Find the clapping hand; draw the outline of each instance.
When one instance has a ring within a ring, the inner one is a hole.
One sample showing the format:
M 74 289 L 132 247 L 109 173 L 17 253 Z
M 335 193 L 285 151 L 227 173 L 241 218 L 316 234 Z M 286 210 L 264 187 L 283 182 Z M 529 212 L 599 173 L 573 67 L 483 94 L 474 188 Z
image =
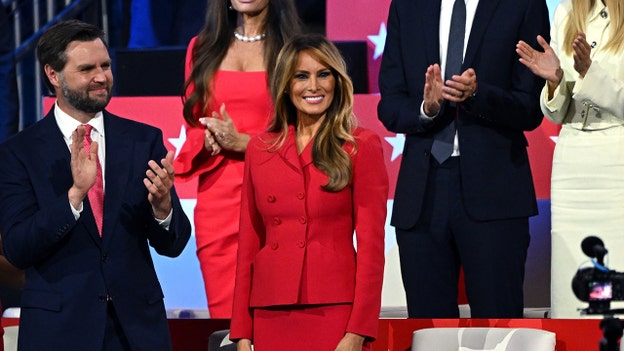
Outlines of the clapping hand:
M 460 75 L 454 75 L 446 80 L 445 84 L 442 89 L 442 95 L 445 100 L 451 101 L 457 103 L 463 102 L 471 96 L 477 89 L 477 78 L 476 73 L 473 68 L 468 68 Z
M 98 143 L 93 141 L 90 147 L 89 153 L 87 153 L 84 147 L 84 140 L 86 132 L 85 126 L 80 125 L 72 134 L 72 144 L 70 145 L 71 153 L 71 159 L 70 163 L 73 181 L 73 184 L 68 193 L 69 200 L 74 208 L 79 208 L 81 203 L 88 192 L 95 182 L 97 174 L 98 162 Z
M 427 116 L 432 117 L 438 113 L 444 100 L 442 96 L 442 89 L 444 85 L 441 75 L 441 70 L 439 64 L 435 64 L 429 66 L 426 72 L 423 99 L 423 110 Z
M 560 61 L 552 48 L 542 36 L 538 36 L 537 41 L 544 51 L 543 52 L 533 49 L 530 45 L 523 41 L 519 41 L 516 47 L 516 51 L 520 57 L 519 61 L 532 71 L 536 75 L 547 80 L 549 85 L 549 88 L 553 90 L 559 85 L 563 77 L 563 72 L 560 66 Z
M 216 142 L 215 137 L 215 136 L 209 129 L 205 129 L 204 134 L 205 132 L 204 141 L 204 146 L 206 150 L 210 151 L 211 155 L 214 156 L 220 153 L 222 149 L 220 145 Z M 204 124 L 205 126 L 206 120 L 205 116 L 204 118 L 200 118 L 200 123 Z
M 220 147 L 222 149 L 240 152 L 244 152 L 246 149 L 250 138 L 249 134 L 239 133 L 234 124 L 226 109 L 225 104 L 222 104 L 220 108 L 219 112 L 213 111 L 211 117 L 201 118 L 199 122 L 206 126 Z
M 157 164 L 153 159 L 148 162 L 149 169 L 146 172 L 146 178 L 143 179 L 144 184 L 148 191 L 148 199 L 151 205 L 155 217 L 161 220 L 165 219 L 170 213 L 172 208 L 171 189 L 174 182 L 174 174 L 175 174 L 173 165 L 174 151 L 168 151 L 166 157 L 161 160 L 162 167 Z
M 574 69 L 578 72 L 581 77 L 584 77 L 588 70 L 592 62 L 590 55 L 591 53 L 591 47 L 586 38 L 585 33 L 579 32 L 572 45 L 574 51 L 573 55 L 574 63 Z

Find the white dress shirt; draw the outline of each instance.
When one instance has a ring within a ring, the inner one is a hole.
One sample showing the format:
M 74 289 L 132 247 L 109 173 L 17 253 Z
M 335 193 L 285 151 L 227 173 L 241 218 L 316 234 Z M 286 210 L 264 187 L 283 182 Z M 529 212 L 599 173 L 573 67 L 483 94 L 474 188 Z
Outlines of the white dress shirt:
M 449 38 L 449 34 L 451 21 L 452 11 L 455 0 L 441 0 L 439 36 L 440 42 L 439 52 L 440 54 L 440 64 L 442 73 L 444 76 L 447 54 L 447 49 Z M 464 0 L 466 5 L 466 21 L 464 41 L 464 56 L 466 49 L 475 15 L 477 6 L 479 1 L 477 0 Z
M 103 113 L 99 112 L 87 123 L 92 126 L 91 136 L 92 140 L 98 142 L 98 159 L 102 168 L 103 186 L 105 190 L 105 141 L 104 134 Z M 66 113 L 55 102 L 54 109 L 56 122 L 63 136 L 65 142 L 71 153 L 71 145 L 73 141 L 72 134 L 82 123 L 77 120 Z M 75 208 L 70 204 L 71 208 L 75 218 L 78 219 L 83 209 L 83 205 L 81 202 L 79 208 Z
M 453 7 L 455 0 L 442 0 L 441 3 L 440 13 L 439 36 L 440 44 L 439 48 L 440 60 L 440 67 L 444 80 L 444 73 L 445 71 L 450 28 Z M 479 0 L 464 0 L 466 5 L 466 21 L 464 43 L 464 56 L 465 54 L 467 45 Z M 459 145 L 457 131 L 455 132 L 453 151 L 451 156 L 459 156 Z M 437 117 L 437 113 L 435 116 L 427 116 L 424 111 L 424 101 L 421 105 L 420 113 L 420 117 L 425 120 Z
M 105 186 L 106 182 L 105 171 L 105 139 L 103 113 L 101 111 L 96 113 L 94 117 L 87 123 L 92 126 L 91 136 L 92 140 L 98 142 L 98 159 L 102 169 L 102 173 L 104 192 L 105 194 Z M 55 116 L 56 122 L 71 153 L 72 134 L 82 123 L 77 120 L 66 113 L 55 103 Z M 168 229 L 172 218 L 172 210 L 169 214 L 163 221 L 155 217 L 156 220 L 163 228 Z M 83 210 L 83 204 L 81 201 L 79 208 L 75 208 L 70 204 L 72 212 L 77 221 Z

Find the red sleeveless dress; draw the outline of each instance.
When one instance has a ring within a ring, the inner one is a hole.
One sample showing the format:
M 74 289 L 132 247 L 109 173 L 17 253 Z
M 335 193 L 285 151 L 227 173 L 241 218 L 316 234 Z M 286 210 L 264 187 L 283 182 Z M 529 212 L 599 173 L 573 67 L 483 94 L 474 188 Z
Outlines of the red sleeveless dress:
M 211 318 L 231 318 L 239 226 L 241 191 L 244 161 L 244 154 L 225 150 L 213 157 L 204 148 L 204 127 L 187 127 L 187 139 L 174 163 L 177 181 L 198 177 L 197 202 L 194 213 L 194 226 L 198 257 L 203 277 L 209 310 Z M 273 107 L 267 84 L 267 75 L 265 71 L 251 72 L 230 71 L 218 70 L 211 85 L 212 99 L 209 110 L 195 117 L 209 116 L 213 111 L 218 111 L 223 102 L 239 133 L 254 135 L 266 130 L 273 112 Z M 193 46 L 194 40 L 189 46 Z

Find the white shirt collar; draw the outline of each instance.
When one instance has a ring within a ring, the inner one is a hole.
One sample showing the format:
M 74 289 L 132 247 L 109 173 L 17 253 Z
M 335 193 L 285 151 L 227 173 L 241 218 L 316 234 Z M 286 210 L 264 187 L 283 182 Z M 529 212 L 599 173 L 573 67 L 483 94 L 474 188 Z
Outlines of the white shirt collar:
M 75 131 L 78 126 L 83 124 L 77 120 L 66 113 L 58 106 L 58 103 L 55 103 L 54 114 L 57 124 L 63 135 L 65 140 L 69 143 L 71 143 L 71 138 L 73 131 Z M 98 133 L 103 137 L 104 135 L 103 117 L 103 113 L 101 111 L 96 113 L 94 117 L 87 123 L 92 126 L 94 130 Z
M 449 38 L 450 24 L 452 15 L 452 11 L 455 0 L 442 0 L 441 3 L 440 16 L 439 39 L 440 42 L 439 47 L 440 60 L 442 74 L 444 77 L 447 53 L 447 46 Z M 466 8 L 466 22 L 464 44 L 464 54 L 465 54 L 469 39 L 479 0 L 465 0 Z

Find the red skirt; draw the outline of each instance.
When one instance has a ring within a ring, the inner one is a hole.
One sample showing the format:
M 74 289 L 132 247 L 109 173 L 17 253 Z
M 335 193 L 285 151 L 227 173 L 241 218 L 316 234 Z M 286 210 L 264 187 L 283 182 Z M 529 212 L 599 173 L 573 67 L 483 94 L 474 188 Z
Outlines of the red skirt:
M 334 351 L 340 341 L 345 336 L 347 323 L 351 313 L 352 304 L 337 304 L 336 305 L 306 306 L 285 306 L 281 308 L 269 308 L 265 309 L 259 308 L 254 309 L 254 351 L 277 351 L 286 350 L 309 351 Z M 371 343 L 368 339 L 361 350 L 366 351 L 371 351 Z

